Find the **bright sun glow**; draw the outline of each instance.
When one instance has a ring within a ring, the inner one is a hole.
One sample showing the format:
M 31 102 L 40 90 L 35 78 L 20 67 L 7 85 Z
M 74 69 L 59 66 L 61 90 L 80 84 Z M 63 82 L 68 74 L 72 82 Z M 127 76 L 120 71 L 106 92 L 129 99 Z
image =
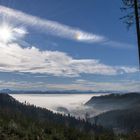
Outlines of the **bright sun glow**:
M 11 27 L 6 25 L 2 25 L 4 26 L 0 26 L 0 41 L 5 42 L 3 43 L 7 43 L 11 41 L 13 37 L 13 32 Z

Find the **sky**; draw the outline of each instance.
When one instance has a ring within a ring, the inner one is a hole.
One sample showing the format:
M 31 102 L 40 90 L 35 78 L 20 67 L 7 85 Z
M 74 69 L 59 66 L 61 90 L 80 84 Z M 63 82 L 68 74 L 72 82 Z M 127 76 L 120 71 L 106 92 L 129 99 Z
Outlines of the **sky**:
M 32 0 L 28 1 L 22 0 L 0 0 L 0 89 L 8 88 L 16 90 L 80 90 L 85 91 L 89 90 L 96 91 L 110 90 L 117 91 L 140 91 L 140 75 L 138 63 L 138 52 L 137 47 L 135 26 L 132 26 L 128 31 L 126 25 L 119 19 L 127 13 L 120 11 L 122 4 L 122 0 L 108 0 L 104 2 L 101 0 L 88 0 L 84 1 L 78 0 L 70 0 L 72 1 L 64 0 Z

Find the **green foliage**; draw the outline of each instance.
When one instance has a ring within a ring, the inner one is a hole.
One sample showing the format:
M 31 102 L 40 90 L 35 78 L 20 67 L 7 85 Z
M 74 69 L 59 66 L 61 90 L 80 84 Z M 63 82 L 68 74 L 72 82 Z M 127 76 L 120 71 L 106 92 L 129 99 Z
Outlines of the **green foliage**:
M 32 105 L 26 104 L 22 104 L 17 101 L 10 96 L 5 94 L 0 94 L 0 140 L 140 140 L 140 131 L 139 131 L 135 129 L 128 134 L 119 134 L 115 136 L 112 131 L 113 130 L 107 130 L 105 129 L 101 126 L 95 125 L 91 125 L 90 123 L 83 120 L 78 120 L 73 117 L 69 116 L 71 115 L 65 116 L 66 115 L 55 114 L 47 109 L 36 107 Z M 129 124 L 126 122 L 130 121 L 130 120 L 131 116 L 131 112 L 126 111 L 126 112 L 122 113 L 121 118 L 119 118 L 119 121 L 124 124 Z M 128 123 L 133 125 L 135 121 L 138 122 L 138 120 L 134 118 L 132 119 L 131 120 L 132 123 Z M 124 113 L 128 116 L 123 119 L 123 115 Z M 139 109 L 135 109 L 136 112 Z M 112 97 L 114 98 L 113 94 L 112 96 Z
M 5 94 L 0 94 L 0 140 L 96 140 L 97 137 L 100 140 L 113 140 L 114 135 L 113 134 L 113 133 L 106 130 L 101 127 L 102 126 L 93 125 L 83 120 L 78 120 L 73 117 L 69 116 L 64 116 L 59 114 L 55 114 L 49 110 L 33 106 L 33 105 L 22 104 L 17 101 L 10 96 Z

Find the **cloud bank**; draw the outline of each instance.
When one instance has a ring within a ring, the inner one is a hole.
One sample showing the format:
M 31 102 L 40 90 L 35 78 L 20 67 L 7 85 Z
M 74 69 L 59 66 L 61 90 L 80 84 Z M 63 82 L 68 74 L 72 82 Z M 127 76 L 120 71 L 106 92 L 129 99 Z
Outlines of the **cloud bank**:
M 57 76 L 73 77 L 77 77 L 81 74 L 86 74 L 107 75 L 114 75 L 128 73 L 134 73 L 138 72 L 138 69 L 134 67 L 128 67 L 122 66 L 124 67 L 114 66 L 110 66 L 102 63 L 98 60 L 94 59 L 76 59 L 63 52 L 57 51 L 47 51 L 49 50 L 42 51 L 35 47 L 32 47 L 22 48 L 19 44 L 15 43 L 3 44 L 5 43 L 0 43 L 0 71 L 3 72 L 22 72 L 33 73 L 47 74 Z
M 98 91 L 102 90 L 111 91 L 116 91 L 133 92 L 140 92 L 140 81 L 133 81 L 115 82 L 93 82 L 85 80 L 78 80 L 70 84 L 61 83 L 57 84 L 54 83 L 50 84 L 49 84 L 45 82 L 40 82 L 36 81 L 32 82 L 26 81 L 1 81 L 0 79 L 0 88 L 6 88 L 20 90 L 54 90 L 74 90 L 89 91 L 87 90 Z

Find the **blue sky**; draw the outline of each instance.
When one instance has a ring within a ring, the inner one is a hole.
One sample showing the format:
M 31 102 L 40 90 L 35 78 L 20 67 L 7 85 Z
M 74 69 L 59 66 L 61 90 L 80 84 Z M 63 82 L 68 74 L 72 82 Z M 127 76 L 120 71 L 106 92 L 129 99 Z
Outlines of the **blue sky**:
M 126 27 L 119 18 L 126 14 L 119 11 L 122 4 L 121 0 L 108 0 L 104 2 L 100 0 L 88 0 L 84 1 L 78 0 L 70 0 L 72 1 L 64 0 L 32 0 L 28 1 L 22 0 L 0 0 L 0 22 L 1 20 L 0 29 L 1 34 L 0 43 L 0 88 L 22 89 L 27 90 L 92 90 L 96 91 L 101 90 L 107 90 L 140 91 L 140 74 L 138 70 L 138 57 L 136 39 L 135 26 L 128 31 Z

